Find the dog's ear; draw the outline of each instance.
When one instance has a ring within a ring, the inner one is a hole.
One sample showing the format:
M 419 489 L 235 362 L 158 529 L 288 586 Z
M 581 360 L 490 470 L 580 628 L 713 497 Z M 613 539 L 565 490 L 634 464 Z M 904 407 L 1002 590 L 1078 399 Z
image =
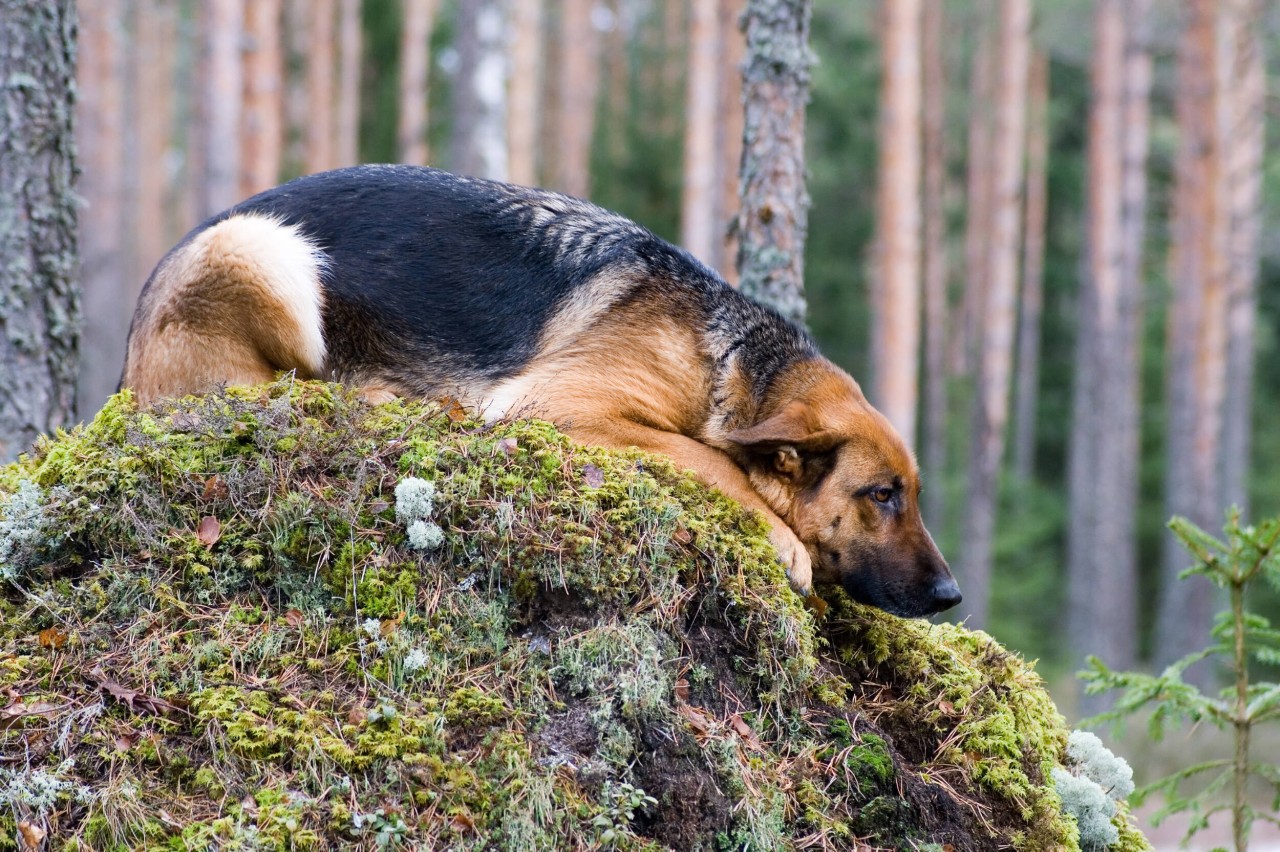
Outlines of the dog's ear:
M 728 440 L 754 456 L 769 457 L 774 472 L 787 478 L 798 479 L 804 474 L 806 458 L 834 449 L 840 442 L 839 434 L 822 429 L 811 409 L 801 401 L 790 402 L 776 413 L 755 425 L 736 430 L 725 436 Z

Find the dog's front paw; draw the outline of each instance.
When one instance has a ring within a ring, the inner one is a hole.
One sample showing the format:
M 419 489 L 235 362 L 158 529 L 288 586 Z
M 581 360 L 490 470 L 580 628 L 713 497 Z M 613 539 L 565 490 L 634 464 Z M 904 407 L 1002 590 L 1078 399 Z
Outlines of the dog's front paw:
M 789 527 L 784 525 L 774 525 L 770 534 L 770 539 L 776 549 L 783 564 L 786 568 L 792 587 L 803 595 L 808 594 L 812 587 L 812 559 L 806 547 Z

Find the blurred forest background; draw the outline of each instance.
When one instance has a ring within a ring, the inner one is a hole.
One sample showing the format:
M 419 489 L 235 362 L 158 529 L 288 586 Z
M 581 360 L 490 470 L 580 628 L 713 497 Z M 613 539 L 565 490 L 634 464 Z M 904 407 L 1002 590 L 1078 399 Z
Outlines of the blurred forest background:
M 1256 517 L 1280 514 L 1280 59 L 1280 5 L 1260 0 L 893 0 L 814 0 L 812 94 L 806 118 L 810 211 L 804 280 L 809 325 L 823 346 L 914 441 L 925 474 L 925 519 L 956 568 L 966 602 L 953 613 L 1033 658 L 1061 684 L 1091 652 L 1120 667 L 1162 664 L 1204 644 L 1218 601 L 1210 588 L 1173 580 L 1191 561 L 1172 545 L 1163 523 L 1177 512 L 1215 531 L 1232 502 Z M 89 418 L 117 384 L 133 299 L 163 251 L 204 217 L 288 177 L 359 162 L 410 162 L 563 190 L 627 214 L 736 279 L 734 237 L 743 126 L 741 0 L 80 0 L 79 149 L 85 327 L 79 415 Z M 1070 715 L 1075 688 L 1059 689 Z M 1280 613 L 1280 598 L 1255 606 Z

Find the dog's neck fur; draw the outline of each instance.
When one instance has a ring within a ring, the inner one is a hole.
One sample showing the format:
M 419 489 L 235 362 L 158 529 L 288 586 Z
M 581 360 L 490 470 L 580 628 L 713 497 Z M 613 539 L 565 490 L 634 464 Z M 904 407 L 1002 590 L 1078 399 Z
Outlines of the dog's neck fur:
M 825 361 L 807 333 L 779 316 L 771 309 L 760 305 L 725 285 L 714 305 L 705 338 L 712 367 L 711 373 L 712 395 L 703 437 L 711 445 L 726 448 L 726 436 L 735 430 L 756 424 L 774 412 L 778 402 L 771 398 L 771 388 L 782 373 L 796 368 L 797 364 L 818 360 Z

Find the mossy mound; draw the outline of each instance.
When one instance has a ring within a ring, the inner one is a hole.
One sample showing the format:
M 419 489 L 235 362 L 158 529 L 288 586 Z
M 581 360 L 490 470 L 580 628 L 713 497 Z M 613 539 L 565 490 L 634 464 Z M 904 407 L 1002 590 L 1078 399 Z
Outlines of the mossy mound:
M 855 605 L 834 590 L 818 623 L 785 582 L 758 519 L 652 456 L 575 447 L 546 423 L 477 424 L 452 405 L 399 403 L 369 408 L 335 385 L 284 381 L 135 412 L 127 394 L 114 398 L 89 426 L 44 442 L 0 479 L 0 848 L 157 849 L 839 849 L 860 843 L 902 849 L 1076 848 L 1075 827 L 1046 781 L 1066 749 L 1063 722 L 1031 669 L 979 632 L 900 619 Z M 1122 848 L 1145 849 L 1145 840 L 1125 825 Z

